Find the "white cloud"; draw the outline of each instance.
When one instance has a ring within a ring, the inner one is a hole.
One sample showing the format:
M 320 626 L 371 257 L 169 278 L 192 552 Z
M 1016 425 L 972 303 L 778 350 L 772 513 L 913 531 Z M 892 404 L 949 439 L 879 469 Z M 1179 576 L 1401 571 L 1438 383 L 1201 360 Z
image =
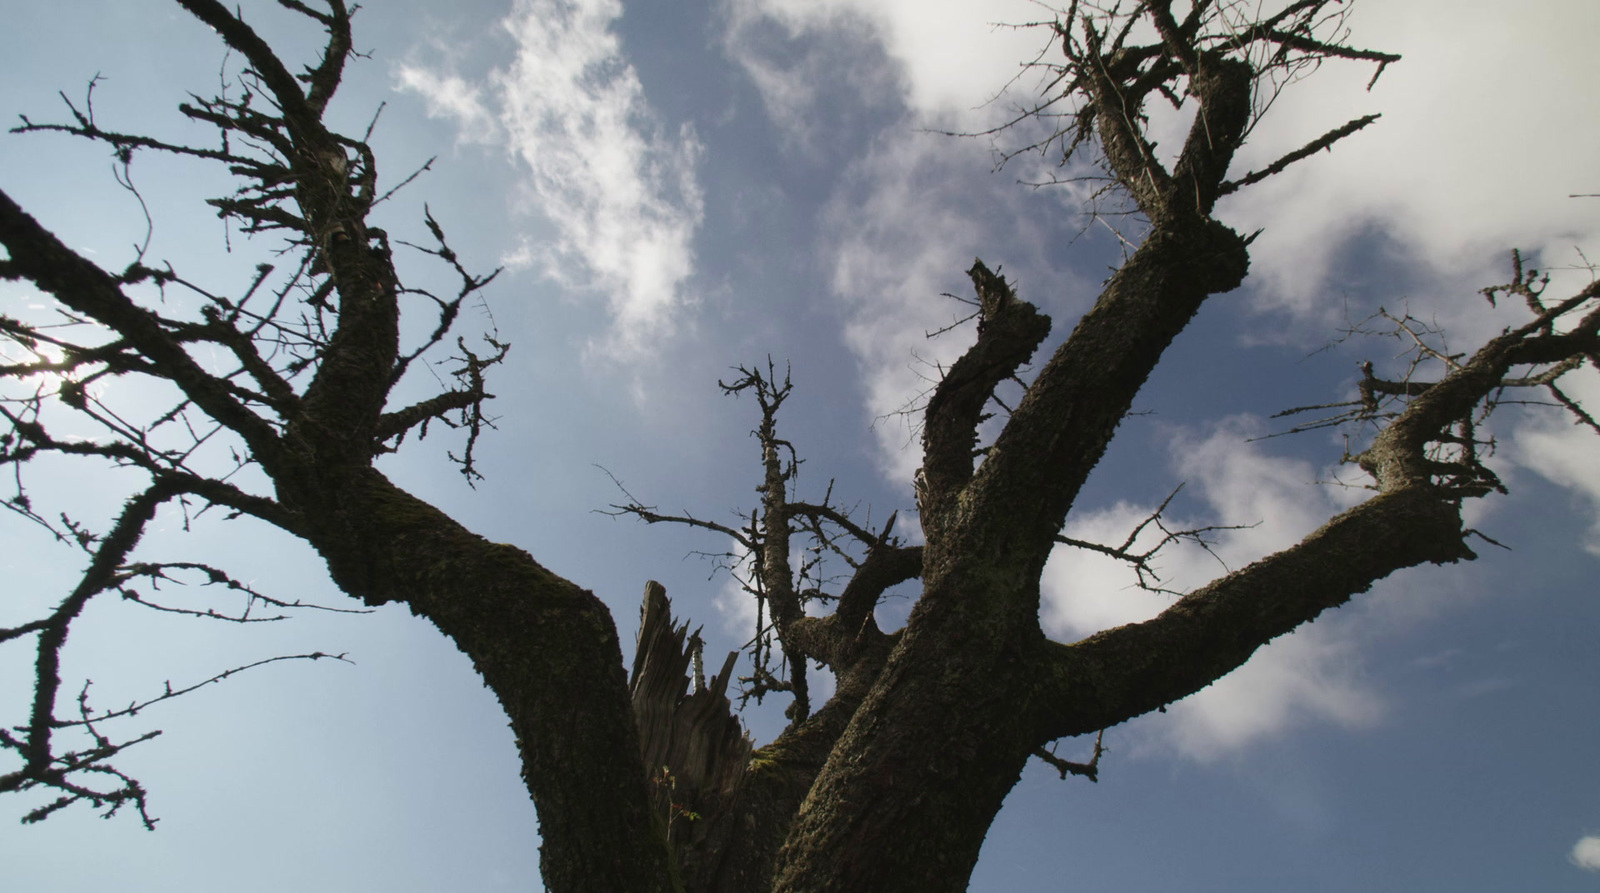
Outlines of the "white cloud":
M 1587 36 L 1600 30 L 1600 5 L 1542 2 L 1511 8 L 1491 0 L 1408 0 L 1358 5 L 1349 18 L 1354 43 L 1404 56 L 1386 69 L 1370 94 L 1363 89 L 1374 68 L 1352 63 L 1330 64 L 1284 93 L 1241 154 L 1236 171 L 1253 169 L 1349 119 L 1380 111 L 1384 118 L 1327 152 L 1299 163 L 1275 179 L 1246 190 L 1227 207 L 1226 217 L 1244 228 L 1267 227 L 1254 249 L 1252 273 L 1266 282 L 1265 298 L 1311 314 L 1328 306 L 1324 278 L 1346 238 L 1366 232 L 1379 232 L 1399 258 L 1453 284 L 1479 286 L 1504 278 L 1505 255 L 1511 247 L 1559 253 L 1565 262 L 1573 245 L 1595 245 L 1600 236 L 1592 199 L 1569 199 L 1568 194 L 1600 191 L 1600 101 L 1587 86 L 1600 77 L 1600 61 L 1586 46 Z
M 1041 31 L 1006 27 L 1039 19 L 1043 13 L 1038 5 L 1022 0 L 978 3 L 958 0 L 729 0 L 725 42 L 734 59 L 743 65 L 762 94 L 770 116 L 792 133 L 804 132 L 817 95 L 816 82 L 821 78 L 847 79 L 866 97 L 892 91 L 923 123 L 971 117 L 964 114 L 987 106 L 986 117 L 1004 114 L 1004 105 L 987 105 L 1024 62 L 1034 56 L 1048 39 Z M 780 53 L 760 40 L 764 32 L 778 32 L 790 42 L 807 38 L 797 52 Z M 874 43 L 892 63 L 892 72 L 863 62 Z M 838 52 L 844 47 L 858 47 L 854 53 Z M 865 41 L 868 53 L 859 51 Z
M 800 147 L 826 143 L 837 119 L 818 107 L 824 87 L 833 87 L 875 108 L 899 109 L 839 184 L 825 214 L 824 260 L 832 267 L 832 291 L 846 304 L 846 342 L 862 364 L 866 407 L 875 419 L 882 463 L 893 481 L 907 482 L 920 462 L 915 433 L 896 412 L 913 405 L 937 378 L 939 366 L 953 361 L 971 341 L 972 331 L 956 331 L 930 341 L 925 335 L 967 314 L 965 307 L 939 295 L 971 291 L 963 275 L 975 255 L 995 252 L 1002 243 L 1012 272 L 1039 251 L 1024 233 L 1031 223 L 1014 202 L 1022 191 L 986 175 L 992 163 L 988 144 L 927 133 L 939 129 L 979 129 L 1006 109 L 988 101 L 1044 43 L 1042 34 L 994 26 L 998 22 L 1024 22 L 1041 17 L 1040 7 L 1028 2 L 976 3 L 959 0 L 728 0 L 724 44 L 762 94 L 768 116 Z M 994 223 L 1006 218 L 1012 231 L 998 236 Z
M 1027 298 L 1057 313 L 1063 302 L 1078 310 L 1090 293 L 1074 275 L 1055 267 L 1058 246 L 1046 244 L 1037 218 L 1061 215 L 1061 195 L 1030 193 L 1015 186 L 1016 170 L 993 177 L 991 147 L 986 140 L 958 139 L 929 131 L 984 129 L 1012 111 L 1007 103 L 989 101 L 1047 41 L 1042 31 L 996 27 L 995 22 L 1021 23 L 1042 18 L 1041 8 L 1031 2 L 977 3 L 958 0 L 807 0 L 728 0 L 724 45 L 761 93 L 768 116 L 804 152 L 837 147 L 832 129 L 850 116 L 823 101 L 841 95 L 872 109 L 880 129 L 837 184 L 824 215 L 823 261 L 832 269 L 831 290 L 845 307 L 845 342 L 860 363 L 864 401 L 878 439 L 879 462 L 889 480 L 906 485 L 921 462 L 918 434 L 920 400 L 974 337 L 970 327 L 927 339 L 970 311 L 942 294 L 970 295 L 965 272 L 975 255 L 1000 265 Z
M 988 150 L 982 144 L 906 129 L 882 133 L 866 155 L 852 164 L 824 211 L 822 255 L 831 272 L 830 289 L 844 309 L 844 341 L 859 363 L 865 407 L 873 419 L 880 465 L 891 482 L 908 486 L 920 461 L 921 406 L 944 370 L 973 343 L 976 331 L 972 322 L 950 328 L 972 312 L 971 306 L 948 295 L 971 301 L 972 287 L 966 272 L 978 256 L 1007 276 L 1022 297 L 1059 316 L 1086 307 L 1095 290 L 1073 272 L 1054 267 L 1042 219 L 1055 211 L 1053 200 L 1017 188 L 1007 179 L 990 176 Z
M 742 68 L 760 94 L 767 115 L 783 137 L 787 149 L 812 158 L 822 157 L 833 143 L 831 131 L 841 123 L 825 114 L 824 96 L 828 89 L 845 89 L 854 100 L 867 107 L 894 107 L 903 86 L 885 59 L 870 22 L 857 11 L 834 3 L 796 4 L 766 0 L 730 0 L 725 5 L 722 45 L 727 55 Z M 820 31 L 826 39 L 815 39 Z
M 554 244 L 527 243 L 505 260 L 512 265 L 533 265 L 563 285 L 603 295 L 613 324 L 610 334 L 590 347 L 615 358 L 649 354 L 652 340 L 672 330 L 676 315 L 689 300 L 684 284 L 694 271 L 693 237 L 703 217 L 703 198 L 695 175 L 701 144 L 687 124 L 675 133 L 664 130 L 646 103 L 637 73 L 628 62 L 612 26 L 623 12 L 619 0 L 519 0 L 503 24 L 516 46 L 514 61 L 479 85 L 410 64 L 399 69 L 400 86 L 423 94 L 432 114 L 455 118 L 467 139 L 502 139 L 522 165 L 528 208 L 549 218 L 559 233 Z
M 1153 744 L 1198 760 L 1211 760 L 1306 722 L 1329 722 L 1351 728 L 1373 723 L 1382 713 L 1381 698 L 1363 685 L 1356 655 L 1354 621 L 1308 625 L 1261 648 L 1244 666 L 1200 692 L 1170 707 L 1161 721 L 1142 726 Z M 1154 568 L 1163 587 L 1186 592 L 1226 572 L 1296 542 L 1349 502 L 1344 492 L 1313 485 L 1318 476 L 1309 464 L 1266 454 L 1258 444 L 1243 443 L 1253 424 L 1243 418 L 1226 421 L 1204 438 L 1181 434 L 1173 443 L 1176 470 L 1190 482 L 1207 507 L 1198 517 L 1164 516 L 1170 529 L 1191 529 L 1210 524 L 1261 524 L 1253 528 L 1212 532 L 1212 554 L 1191 543 L 1175 543 L 1162 550 Z M 1043 578 L 1042 621 L 1053 638 L 1074 640 L 1113 626 L 1150 619 L 1172 603 L 1173 597 L 1138 589 L 1136 576 L 1126 564 L 1090 551 L 1061 546 L 1047 564 Z M 1072 515 L 1063 533 L 1075 539 L 1118 546 L 1155 507 L 1120 503 L 1107 509 Z M 1151 526 L 1134 546 L 1140 550 L 1153 546 L 1160 535 Z
M 1254 742 L 1310 722 L 1326 722 L 1350 728 L 1369 726 L 1381 718 L 1382 700 L 1362 684 L 1353 641 L 1320 633 L 1313 627 L 1305 627 L 1261 649 L 1245 665 L 1194 696 L 1169 708 L 1172 728 L 1164 730 L 1170 745 L 1184 755 L 1199 760 L 1213 760 Z
M 1589 835 L 1579 839 L 1573 847 L 1569 856 L 1571 862 L 1578 867 L 1590 872 L 1600 872 L 1600 836 Z

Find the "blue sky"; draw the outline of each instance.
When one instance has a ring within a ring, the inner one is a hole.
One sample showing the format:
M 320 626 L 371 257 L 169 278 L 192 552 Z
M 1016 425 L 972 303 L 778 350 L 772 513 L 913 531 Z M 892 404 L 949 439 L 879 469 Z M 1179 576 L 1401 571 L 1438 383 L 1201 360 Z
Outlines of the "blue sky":
M 1045 17 L 1033 3 L 737 0 L 673 4 L 486 0 L 469 3 L 374 2 L 357 16 L 357 44 L 372 56 L 353 67 L 334 117 L 356 133 L 387 102 L 373 141 L 391 184 L 436 154 L 434 170 L 388 205 L 382 226 L 417 241 L 425 201 L 469 266 L 508 268 L 469 326 L 496 327 L 514 350 L 491 384 L 500 425 L 481 449 L 487 482 L 468 490 L 433 437 L 384 462 L 384 471 L 492 539 L 513 543 L 605 598 L 628 641 L 645 579 L 659 579 L 717 652 L 743 643 L 754 611 L 697 551 L 728 548 L 713 537 L 614 520 L 592 511 L 620 499 L 607 470 L 644 501 L 729 522 L 756 499 L 755 407 L 720 396 L 715 382 L 738 363 L 791 362 L 797 390 L 779 424 L 803 456 L 802 494 L 834 489 L 879 517 L 910 508 L 915 436 L 896 412 L 971 340 L 971 331 L 924 337 L 954 319 L 972 256 L 997 264 L 1066 331 L 1120 255 L 1116 233 L 1085 215 L 1082 190 L 1020 186 L 1052 169 L 1030 157 L 994 172 L 991 142 L 934 133 L 987 128 L 1029 89 L 991 103 L 1043 37 L 992 25 Z M 1097 786 L 1031 767 L 991 830 L 972 890 L 1595 890 L 1600 876 L 1600 774 L 1596 770 L 1600 536 L 1600 444 L 1549 412 L 1497 415 L 1498 464 L 1513 491 L 1473 509 L 1468 522 L 1509 546 L 1469 566 L 1408 571 L 1264 651 L 1238 672 L 1169 711 L 1111 730 Z M 1174 550 L 1162 566 L 1169 586 L 1186 589 L 1301 537 L 1360 494 L 1333 484 L 1342 442 L 1323 433 L 1264 440 L 1277 409 L 1348 398 L 1360 359 L 1391 360 L 1398 347 L 1375 338 L 1321 348 L 1380 305 L 1440 322 L 1463 348 L 1506 325 L 1475 291 L 1508 278 L 1508 249 L 1520 246 L 1570 290 L 1600 243 L 1600 190 L 1599 8 L 1581 0 L 1525 3 L 1368 0 L 1350 18 L 1354 42 L 1405 55 L 1367 92 L 1370 68 L 1330 66 L 1284 92 L 1237 163 L 1252 168 L 1352 117 L 1382 111 L 1378 125 L 1225 204 L 1221 216 L 1241 230 L 1261 229 L 1247 286 L 1208 305 L 1146 389 L 1066 526 L 1070 536 L 1116 542 L 1179 483 L 1178 520 L 1257 527 L 1220 534 L 1216 556 Z M 93 607 L 69 644 L 67 677 L 94 680 L 95 703 L 113 706 L 265 656 L 322 649 L 356 661 L 270 666 L 142 714 L 123 730 L 166 729 L 118 763 L 150 786 L 159 831 L 77 810 L 0 835 L 9 890 L 525 890 L 536 873 L 536 817 L 520 783 L 507 722 L 462 655 L 404 608 L 357 616 L 308 614 L 260 628 L 208 625 L 109 603 Z M 188 137 L 174 104 L 214 88 L 223 52 L 201 25 L 156 0 L 67 0 L 5 4 L 0 110 L 51 120 L 97 71 L 96 109 L 105 125 Z M 126 264 L 145 227 L 100 149 L 44 136 L 0 136 L 0 185 L 65 239 L 110 266 Z M 217 173 L 145 156 L 132 169 L 157 218 L 151 253 L 217 289 L 238 288 L 270 246 L 231 241 L 200 201 L 227 188 Z M 215 560 L 272 595 L 347 606 L 307 548 L 258 526 L 162 517 L 144 555 Z M 1046 569 L 1045 629 L 1064 640 L 1154 613 L 1165 600 L 1133 589 L 1127 571 L 1065 550 Z M 0 518 L 3 626 L 56 602 L 76 571 L 75 556 L 11 516 Z M 52 463 L 32 471 L 34 499 L 89 517 L 114 507 L 126 483 L 114 474 Z M 24 716 L 30 653 L 0 650 L 0 718 Z M 316 38 L 268 2 L 244 11 L 291 56 Z M 760 742 L 783 721 L 772 704 L 745 717 Z M 1600 377 L 1590 372 L 1570 390 L 1600 406 Z M 6 285 L 0 299 L 15 314 L 39 299 Z M 0 801 L 0 828 L 33 805 Z M 1158 138 L 1185 125 L 1175 116 L 1153 122 Z M 904 598 L 884 606 L 885 624 L 904 616 Z

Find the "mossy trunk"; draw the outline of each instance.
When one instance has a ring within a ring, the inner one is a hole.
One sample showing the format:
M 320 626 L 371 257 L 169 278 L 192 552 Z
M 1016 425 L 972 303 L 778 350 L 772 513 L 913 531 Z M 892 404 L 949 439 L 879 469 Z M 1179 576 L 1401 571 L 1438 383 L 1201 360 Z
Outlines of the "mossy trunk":
M 979 611 L 955 610 L 943 615 L 917 611 L 878 679 L 838 741 L 796 817 L 778 860 L 774 890 L 790 893 L 853 890 L 917 893 L 965 891 L 985 836 L 1008 791 L 1017 783 L 1036 739 L 1026 700 L 1032 688 L 1026 652 L 1017 642 L 1030 642 L 992 623 L 972 622 Z M 982 604 L 986 593 L 967 591 L 967 602 Z M 922 603 L 941 595 L 930 588 Z

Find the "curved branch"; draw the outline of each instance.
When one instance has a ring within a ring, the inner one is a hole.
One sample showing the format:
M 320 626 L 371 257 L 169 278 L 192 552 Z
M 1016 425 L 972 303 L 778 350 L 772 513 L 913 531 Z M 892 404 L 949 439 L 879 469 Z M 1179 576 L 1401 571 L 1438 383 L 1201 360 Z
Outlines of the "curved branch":
M 1345 602 L 1396 570 L 1425 563 L 1450 563 L 1477 557 L 1466 545 L 1460 514 L 1462 499 L 1497 489 L 1498 481 L 1473 453 L 1472 428 L 1478 407 L 1506 385 L 1508 370 L 1523 364 L 1556 364 L 1600 350 L 1600 306 L 1592 307 L 1562 334 L 1552 324 L 1600 297 L 1600 283 L 1592 283 L 1573 296 L 1536 314 L 1533 320 L 1494 339 L 1439 380 L 1407 392 L 1412 399 L 1364 452 L 1351 459 L 1372 475 L 1380 492 L 1376 497 L 1337 516 L 1300 543 L 1225 576 L 1183 598 L 1154 619 L 1105 631 L 1070 646 L 1044 642 L 1039 650 L 1040 743 L 1103 728 L 1161 707 L 1196 691 L 1243 664 L 1257 648 Z M 1461 448 L 1457 459 L 1442 461 L 1428 451 L 1432 443 L 1451 443 Z
M 853 635 L 867 620 L 886 591 L 896 585 L 920 577 L 922 573 L 924 546 L 892 546 L 881 544 L 869 551 L 840 595 L 838 605 L 833 616 L 842 627 Z
M 992 272 L 977 258 L 968 272 L 977 293 L 979 305 L 978 341 L 953 364 L 937 385 L 926 407 L 923 434 L 924 459 L 917 483 L 921 521 L 931 541 L 947 522 L 946 516 L 972 477 L 978 423 L 995 387 L 1014 376 L 1020 365 L 1025 364 L 1049 332 L 1051 320 L 1017 295 L 1003 276 Z
M 92 598 L 114 584 L 116 572 L 139 541 L 147 524 L 161 505 L 182 491 L 168 482 L 157 481 L 147 489 L 128 500 L 111 530 L 98 544 L 88 567 L 73 591 L 40 627 L 35 664 L 35 691 L 25 738 L 15 744 L 23 759 L 22 769 L 0 776 L 0 794 L 36 784 L 62 786 L 51 782 L 63 780 L 51 774 L 56 759 L 51 748 L 51 736 L 56 724 L 54 710 L 60 686 L 60 656 L 71 625 Z M 103 795 L 100 799 L 109 800 L 113 795 Z M 78 764 L 77 769 L 87 768 L 87 764 Z

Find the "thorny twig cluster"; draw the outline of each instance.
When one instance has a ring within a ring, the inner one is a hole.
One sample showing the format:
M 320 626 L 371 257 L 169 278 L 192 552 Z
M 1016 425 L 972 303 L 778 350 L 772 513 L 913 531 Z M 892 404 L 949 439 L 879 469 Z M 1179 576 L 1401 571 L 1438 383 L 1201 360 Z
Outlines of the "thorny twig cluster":
M 753 433 L 761 447 L 764 475 L 760 485 L 761 503 L 738 528 L 689 515 L 666 515 L 622 490 L 629 502 L 613 505 L 607 514 L 634 516 L 648 523 L 676 523 L 713 531 L 731 538 L 735 548 L 712 556 L 757 602 L 756 632 L 745 645 L 752 659 L 752 674 L 742 678 L 741 704 L 777 692 L 788 692 L 794 699 L 786 714 L 797 725 L 811 713 L 805 662 L 812 659 L 840 674 L 857 664 L 868 645 L 882 637 L 872 619 L 872 609 L 888 588 L 915 576 L 921 550 L 904 545 L 893 533 L 896 518 L 893 514 L 880 530 L 854 520 L 851 512 L 835 504 L 831 481 L 819 502 L 799 502 L 795 488 L 801 463 L 791 442 L 777 435 L 777 415 L 793 388 L 788 369 L 780 382 L 770 357 L 766 369 L 739 366 L 736 379 L 718 384 L 729 396 L 753 395 L 762 419 Z M 808 615 L 831 605 L 833 613 L 825 618 Z M 834 574 L 834 562 L 848 569 Z
M 1178 596 L 1184 592 L 1160 586 L 1161 578 L 1154 564 L 1157 554 L 1171 544 L 1186 541 L 1198 546 L 1222 564 L 1221 558 L 1211 549 L 1215 542 L 1206 535 L 1219 531 L 1251 529 L 1260 523 L 1245 525 L 1213 525 L 1177 530 L 1169 529 L 1162 517 L 1182 488 L 1181 483 L 1154 511 L 1133 528 L 1121 545 L 1113 546 L 1057 535 L 1056 542 L 1101 554 L 1125 562 L 1133 568 L 1137 576 L 1137 587 L 1148 591 Z M 1141 550 L 1135 547 L 1139 539 L 1152 526 L 1162 535 L 1155 543 Z
M 97 74 L 80 102 L 61 94 L 68 115 L 58 124 L 22 117 L 13 134 L 66 134 L 110 147 L 116 182 L 137 200 L 150 227 L 125 268 L 107 271 L 72 252 L 9 198 L 0 193 L 0 234 L 8 256 L 0 262 L 0 280 L 27 283 L 54 301 L 0 317 L 0 464 L 8 469 L 12 491 L 0 504 L 82 552 L 87 565 L 76 587 L 46 616 L 0 632 L 0 642 L 36 641 L 35 694 L 28 722 L 0 732 L 0 748 L 20 758 L 20 767 L 0 774 L 0 793 L 53 787 L 61 797 L 26 816 L 32 822 L 80 800 L 113 812 L 132 803 L 148 826 L 144 788 L 107 761 L 156 731 L 117 741 L 99 727 L 200 686 L 174 689 L 121 711 L 94 713 L 80 694 L 78 719 L 58 718 L 62 649 L 71 626 L 96 596 L 109 592 L 160 612 L 240 622 L 276 620 L 288 609 L 321 607 L 271 598 L 206 563 L 141 561 L 131 555 L 149 523 L 165 505 L 180 510 L 183 527 L 216 507 L 232 518 L 248 514 L 293 532 L 302 519 L 258 485 L 261 471 L 279 472 L 317 450 L 330 421 L 355 418 L 363 425 L 357 460 L 396 450 L 413 429 L 422 438 L 433 421 L 464 431 L 465 447 L 449 454 L 469 482 L 479 477 L 473 454 L 488 417 L 485 371 L 505 358 L 508 346 L 491 333 L 486 352 L 455 336 L 455 355 L 436 361 L 437 347 L 451 337 L 463 306 L 496 278 L 469 273 L 451 248 L 438 221 L 424 208 L 428 245 L 395 242 L 444 263 L 459 281 L 452 294 L 400 282 L 388 233 L 366 221 L 370 213 L 433 163 L 382 191 L 370 142 L 377 115 L 359 140 L 332 132 L 320 121 L 352 55 L 350 21 L 355 8 L 340 0 L 323 0 L 319 9 L 295 0 L 277 4 L 325 31 L 328 43 L 318 63 L 292 74 L 241 17 L 215 0 L 178 0 L 229 46 L 216 95 L 179 104 L 184 118 L 216 129 L 215 145 L 184 144 L 108 127 L 96 113 Z M 276 238 L 271 257 L 236 288 L 221 290 L 195 283 L 170 264 L 147 261 L 154 222 L 131 174 L 134 161 L 146 152 L 223 165 L 240 185 L 230 194 L 209 201 L 230 234 Z M 31 462 L 46 456 L 96 460 L 146 479 L 104 532 L 35 504 L 26 473 Z M 381 375 L 344 388 L 354 366 L 383 356 L 382 335 L 395 326 L 401 300 L 421 302 L 437 315 L 431 331 L 388 361 Z M 443 393 L 388 411 L 383 403 L 417 360 L 426 358 L 452 378 Z M 157 601 L 151 592 L 189 579 L 245 596 L 238 613 Z M 62 751 L 55 733 L 72 727 L 91 736 L 89 747 Z M 219 674 L 206 682 L 279 660 L 328 657 L 318 652 L 260 660 Z M 341 402 L 360 389 L 371 410 Z
M 1039 98 L 1014 109 L 1011 117 L 993 128 L 965 135 L 994 138 L 1003 133 L 1023 133 L 1025 143 L 994 151 L 996 169 L 1029 154 L 1053 159 L 1060 173 L 1023 181 L 1037 187 L 1075 183 L 1086 188 L 1084 199 L 1089 222 L 1099 221 L 1131 252 L 1140 240 L 1107 221 L 1115 217 L 1148 217 L 1169 173 L 1158 159 L 1158 144 L 1147 137 L 1150 100 L 1159 99 L 1177 114 L 1196 109 L 1194 78 L 1217 59 L 1244 61 L 1251 73 L 1248 119 L 1239 138 L 1246 137 L 1289 85 L 1305 78 L 1331 58 L 1376 64 L 1368 90 L 1397 55 L 1349 46 L 1348 6 L 1336 0 L 1299 0 L 1264 18 L 1259 5 L 1238 0 L 1197 0 L 1180 20 L 1163 3 L 1135 2 L 1098 3 L 1074 0 L 1048 20 L 1013 26 L 1049 30 L 1053 41 L 1022 67 L 1013 83 L 1033 74 L 1039 82 L 1028 93 Z M 1261 181 L 1355 133 L 1378 119 L 1376 114 L 1359 117 L 1310 140 L 1261 169 L 1220 183 L 1217 198 Z M 1097 172 L 1075 164 L 1085 148 L 1097 146 L 1105 134 L 1120 130 L 1131 138 L 1130 145 L 1103 147 L 1144 158 L 1143 172 L 1133 177 L 1098 151 L 1091 158 Z M 1102 128 L 1099 118 L 1120 118 L 1120 128 Z
M 1047 155 L 1053 147 L 1063 168 L 1084 147 L 1096 139 L 1095 116 L 1101 114 L 1129 115 L 1138 131 L 1149 121 L 1142 109 L 1152 93 L 1180 111 L 1190 99 L 1189 81 L 1199 60 L 1206 57 L 1231 57 L 1247 62 L 1254 76 L 1249 130 L 1262 118 L 1286 86 L 1306 77 L 1329 58 L 1376 62 L 1377 68 L 1368 89 L 1397 55 L 1348 47 L 1347 7 L 1336 0 L 1301 0 L 1262 20 L 1254 3 L 1205 0 L 1194 3 L 1180 22 L 1160 4 L 1140 3 L 1106 5 L 1074 0 L 1052 21 L 1040 24 L 1054 32 L 1064 61 L 1037 61 L 1031 64 L 1048 78 L 1040 104 L 1021 110 L 1014 120 L 994 131 L 1025 121 L 1062 122 L 1040 141 L 1006 152 L 1003 161 L 1032 151 Z M 1224 186 L 1224 194 L 1258 181 L 1325 147 L 1373 120 L 1365 117 L 1321 136 L 1258 173 L 1249 174 Z M 1103 79 L 1119 84 L 1120 109 L 1102 108 L 1088 82 Z M 1153 159 L 1155 145 L 1146 140 L 1143 148 Z
M 1333 411 L 1280 433 L 1287 434 L 1337 427 L 1347 430 L 1344 462 L 1356 464 L 1373 477 L 1372 488 L 1379 487 L 1385 433 L 1419 400 L 1437 391 L 1443 382 L 1479 379 L 1493 383 L 1481 399 L 1458 405 L 1449 417 L 1440 416 L 1437 429 L 1422 435 L 1419 469 L 1438 487 L 1461 498 L 1507 491 L 1497 474 L 1486 464 L 1497 446 L 1493 435 L 1485 433 L 1489 418 L 1499 406 L 1542 402 L 1563 408 L 1580 424 L 1600 434 L 1600 423 L 1560 387 L 1560 379 L 1587 366 L 1600 371 L 1600 356 L 1582 348 L 1582 337 L 1593 332 L 1600 317 L 1600 286 L 1594 281 L 1565 300 L 1552 304 L 1544 300 L 1550 277 L 1524 265 L 1520 251 L 1512 251 L 1512 281 L 1480 290 L 1493 306 L 1502 297 L 1520 297 L 1533 319 L 1518 328 L 1510 328 L 1473 354 L 1451 351 L 1439 326 L 1384 309 L 1350 328 L 1343 337 L 1385 337 L 1400 342 L 1398 373 L 1380 377 L 1373 361 L 1362 361 L 1355 400 L 1291 408 L 1275 414 L 1274 418 Z M 1552 398 L 1550 402 L 1520 397 L 1529 390 L 1542 390 Z

